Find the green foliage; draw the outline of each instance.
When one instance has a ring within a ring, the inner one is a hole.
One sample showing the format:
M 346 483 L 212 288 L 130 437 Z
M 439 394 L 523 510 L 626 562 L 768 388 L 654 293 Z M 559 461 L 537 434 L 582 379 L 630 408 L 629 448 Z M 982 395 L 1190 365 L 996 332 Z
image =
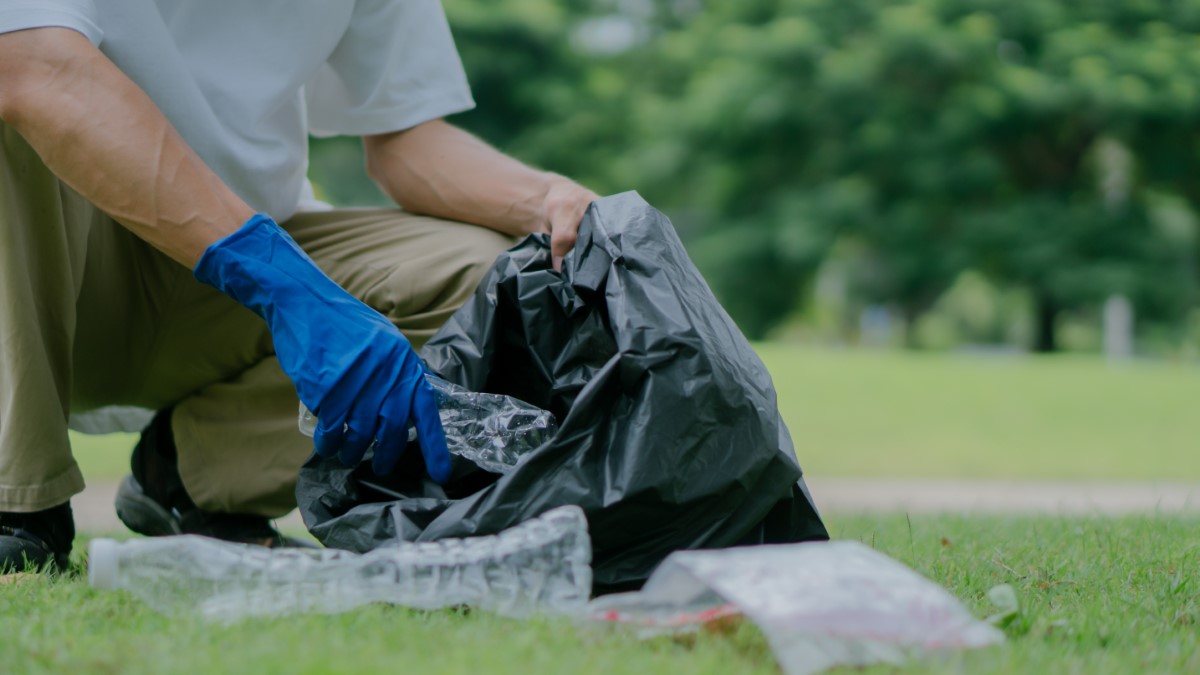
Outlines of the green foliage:
M 391 206 L 395 204 L 368 177 L 365 170 L 365 158 L 360 139 L 347 137 L 310 139 L 310 160 L 309 175 L 318 198 L 339 206 Z
M 1198 3 L 1005 3 L 982 0 L 912 0 L 884 3 L 871 0 L 783 0 L 771 3 L 716 3 L 655 47 L 688 67 L 680 94 L 656 122 L 683 137 L 684 152 L 671 176 L 684 176 L 713 212 L 754 219 L 768 229 L 781 211 L 776 204 L 823 192 L 849 177 L 865 186 L 864 210 L 835 229 L 839 236 L 860 239 L 872 253 L 867 297 L 896 304 L 911 319 L 927 310 L 964 268 L 981 268 L 1000 282 L 1024 287 L 1052 314 L 1118 292 L 1175 317 L 1190 302 L 1196 278 L 1184 260 L 1195 256 L 1170 244 L 1152 228 L 1139 196 L 1149 182 L 1130 167 L 1118 187 L 1104 185 L 1106 167 L 1094 156 L 1102 142 L 1116 143 L 1137 155 L 1166 118 L 1179 127 L 1192 127 L 1200 85 L 1193 66 Z M 737 172 L 711 168 L 720 164 L 736 165 Z
M 480 106 L 455 121 L 533 164 L 574 176 L 604 194 L 635 188 L 671 215 L 714 289 L 749 335 L 761 337 L 804 304 L 820 264 L 841 241 L 857 251 L 850 305 L 890 304 L 914 326 L 963 272 L 971 269 L 1031 297 L 1041 348 L 1054 349 L 1058 315 L 1090 308 L 1111 293 L 1127 294 L 1150 325 L 1181 326 L 1197 295 L 1195 224 L 1164 230 L 1155 210 L 1164 198 L 1195 210 L 1200 204 L 1200 0 L 1106 0 L 1027 2 L 988 0 L 710 0 L 704 2 L 597 0 L 446 0 L 445 5 Z

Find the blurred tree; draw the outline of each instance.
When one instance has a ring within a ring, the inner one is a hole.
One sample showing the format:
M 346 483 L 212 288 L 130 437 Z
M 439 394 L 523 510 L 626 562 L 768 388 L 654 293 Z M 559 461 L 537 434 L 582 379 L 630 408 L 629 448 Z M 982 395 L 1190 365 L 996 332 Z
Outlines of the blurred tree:
M 338 206 L 391 206 L 395 203 L 367 176 L 365 169 L 365 158 L 360 139 L 348 137 L 310 138 L 309 151 L 309 177 L 313 184 L 318 198 Z
M 1051 0 L 1027 3 L 991 0 L 444 0 L 480 108 L 454 120 L 530 163 L 577 177 L 602 193 L 636 188 L 671 215 L 702 271 L 738 323 L 753 337 L 763 336 L 801 304 L 818 268 L 836 242 L 847 242 L 858 252 L 852 287 L 860 304 L 894 304 L 912 327 L 965 269 L 980 269 L 997 285 L 1023 288 L 1035 304 L 1034 348 L 1052 352 L 1058 315 L 1120 292 L 1132 298 L 1142 318 L 1178 323 L 1196 302 L 1198 241 L 1194 223 L 1156 216 L 1154 200 L 1177 195 L 1200 209 L 1200 0 Z M 325 192 L 372 200 L 378 193 L 353 187 L 347 170 L 320 172 L 313 167 Z M 357 163 L 356 151 L 335 141 L 313 153 L 315 166 Z
M 968 118 L 964 131 L 1003 166 L 1006 186 L 968 216 L 974 224 L 967 232 L 980 265 L 1002 280 L 1029 288 L 1036 306 L 1035 350 L 1054 351 L 1056 317 L 1065 309 L 1102 302 L 1106 296 L 1120 292 L 1134 298 L 1146 317 L 1181 316 L 1197 284 L 1187 261 L 1196 253 L 1179 247 L 1168 231 L 1155 227 L 1145 204 L 1146 191 L 1162 158 L 1147 150 L 1158 144 L 1161 127 L 1195 128 L 1200 102 L 1194 55 L 1200 19 L 1200 3 L 1157 1 L 1054 3 L 1005 3 L 994 0 L 962 2 L 968 20 L 995 39 L 997 57 L 985 87 L 965 90 L 981 113 Z
M 623 16 L 609 0 L 445 0 L 444 4 L 479 107 L 454 118 L 454 122 L 530 164 L 570 176 L 603 193 L 632 189 L 634 183 L 616 170 L 621 149 L 640 141 L 628 134 L 629 118 L 638 89 L 626 85 L 637 80 L 637 70 L 627 58 L 645 38 L 640 16 Z
M 1200 85 L 1195 56 L 1200 3 L 1150 0 L 1020 3 L 992 0 L 757 0 L 753 2 L 716 2 L 652 46 L 683 82 L 663 86 L 678 95 L 658 100 L 637 137 L 650 139 L 643 153 L 668 145 L 675 162 L 655 177 L 677 184 L 676 199 L 701 200 L 710 226 L 702 235 L 730 242 L 729 226 L 746 232 L 725 272 L 715 274 L 717 291 L 746 283 L 743 276 L 779 260 L 777 237 L 766 234 L 804 227 L 807 239 L 860 238 L 873 253 L 861 288 L 872 300 L 896 303 L 912 325 L 966 267 L 981 267 L 998 281 L 1027 287 L 1037 306 L 1036 350 L 1053 351 L 1058 313 L 1120 291 L 1144 306 L 1178 316 L 1194 294 L 1193 250 L 1182 250 L 1153 225 L 1142 202 L 1144 189 L 1162 184 L 1178 190 L 1195 175 Z M 804 202 L 848 178 L 860 182 L 866 202 L 850 220 L 797 218 L 781 204 Z M 753 309 L 752 332 L 762 332 L 790 309 L 771 291 L 771 300 Z M 1138 163 L 1116 171 L 1097 155 L 1105 142 L 1133 152 Z M 1164 138 L 1164 127 L 1195 144 L 1181 152 Z M 814 265 L 795 263 L 792 277 L 804 277 Z M 1167 169 L 1141 171 L 1143 161 L 1165 162 Z

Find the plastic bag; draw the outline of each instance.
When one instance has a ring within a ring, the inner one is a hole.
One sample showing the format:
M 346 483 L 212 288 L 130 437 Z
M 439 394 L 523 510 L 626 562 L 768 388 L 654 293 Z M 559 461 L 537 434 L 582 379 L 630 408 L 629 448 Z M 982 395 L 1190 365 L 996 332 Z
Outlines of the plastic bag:
M 841 541 L 707 551 L 689 551 L 673 554 L 656 570 L 641 592 L 610 595 L 589 604 L 590 620 L 630 626 L 645 636 L 686 631 L 741 611 L 762 630 L 787 675 L 805 675 L 841 665 L 863 666 L 881 662 L 896 664 L 935 652 L 987 646 L 1003 642 L 1003 633 L 974 617 L 948 592 L 904 565 L 857 542 Z
M 632 192 L 595 201 L 583 219 L 575 249 L 565 258 L 561 275 L 552 269 L 548 236 L 532 235 L 501 256 L 472 297 L 420 352 L 432 371 L 467 390 L 508 395 L 553 413 L 560 423 L 557 433 L 504 474 L 492 473 L 461 457 L 454 457 L 452 478 L 444 488 L 425 478 L 420 453 L 410 448 L 391 477 L 375 477 L 367 463 L 348 468 L 333 460 L 312 459 L 301 472 L 296 495 L 308 529 L 327 546 L 363 551 L 397 540 L 422 541 L 496 533 L 560 505 L 577 504 L 585 510 L 592 534 L 594 576 L 598 593 L 638 587 L 667 555 L 677 550 L 828 539 L 804 483 L 767 369 L 712 295 L 688 257 L 667 219 Z

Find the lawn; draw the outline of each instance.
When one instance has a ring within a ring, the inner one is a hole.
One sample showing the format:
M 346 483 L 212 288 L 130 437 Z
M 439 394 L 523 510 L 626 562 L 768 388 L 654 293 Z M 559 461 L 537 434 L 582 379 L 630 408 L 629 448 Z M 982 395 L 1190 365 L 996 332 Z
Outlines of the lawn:
M 757 347 L 775 380 L 780 408 L 790 429 L 803 467 L 808 475 L 1145 480 L 1200 480 L 1200 453 L 1195 452 L 1200 434 L 1200 367 L 1138 362 L 1115 366 L 1090 357 L 961 356 L 891 352 L 821 350 L 781 344 L 762 344 Z M 76 437 L 76 454 L 88 477 L 115 478 L 126 472 L 134 436 Z
M 775 673 L 773 662 L 762 638 L 748 625 L 729 635 L 703 634 L 693 641 L 654 640 L 643 643 L 621 634 L 582 628 L 561 620 L 512 621 L 482 614 L 447 611 L 427 613 L 387 607 L 371 607 L 335 617 L 309 616 L 212 626 L 193 618 L 171 619 L 155 614 L 129 595 L 91 590 L 79 576 L 50 581 L 38 579 L 0 589 L 0 653 L 5 655 L 5 673 L 192 673 L 201 672 L 308 673 L 616 673 Z M 950 589 L 980 617 L 991 613 L 985 592 L 999 582 L 1014 585 L 1023 611 L 1006 629 L 1009 645 L 911 667 L 905 673 L 1069 673 L 1194 672 L 1200 669 L 1200 592 L 1195 585 L 1200 554 L 1197 520 L 1176 517 L 1099 519 L 928 516 L 834 517 L 829 520 L 835 536 L 861 540 L 909 564 Z
M 1060 357 L 950 355 L 806 349 L 787 345 L 765 344 L 758 348 L 774 379 L 782 411 L 806 473 L 812 476 L 876 476 L 1200 481 L 1200 414 L 1200 367 L 1151 362 L 1110 365 L 1094 357 Z
M 819 350 L 766 343 L 758 347 L 771 372 L 802 463 L 810 476 L 1005 477 L 1200 481 L 1200 416 L 1193 413 L 1200 396 L 1200 369 L 1153 362 L 1111 366 L 1097 359 L 958 356 Z M 220 626 L 158 616 L 128 595 L 92 591 L 80 577 L 67 577 L 0 587 L 0 653 L 6 656 L 5 672 L 253 672 L 257 673 L 388 672 L 516 673 L 777 672 L 764 640 L 748 625 L 731 634 L 645 641 L 549 619 L 519 622 L 483 614 L 447 611 L 428 613 L 376 606 L 335 617 L 307 616 Z M 950 657 L 904 670 L 915 673 L 1107 673 L 1200 671 L 1200 517 L 1159 515 L 1118 518 L 863 515 L 825 514 L 833 536 L 861 540 L 897 558 L 950 589 L 979 617 L 991 613 L 986 590 L 1001 582 L 1015 586 L 1023 611 L 1005 630 L 1011 640 L 1006 647 Z M 125 472 L 134 435 L 78 439 L 77 454 L 89 478 L 116 478 Z
M 91 479 L 118 479 L 130 471 L 130 454 L 138 436 L 134 434 L 119 433 L 102 436 L 92 436 L 71 432 L 71 441 L 74 454 L 86 478 Z

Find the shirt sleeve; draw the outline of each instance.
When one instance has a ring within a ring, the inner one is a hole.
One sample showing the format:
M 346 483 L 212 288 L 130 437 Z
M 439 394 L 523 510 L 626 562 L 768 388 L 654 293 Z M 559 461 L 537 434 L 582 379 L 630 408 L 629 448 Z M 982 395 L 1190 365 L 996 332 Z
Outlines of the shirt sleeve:
M 310 132 L 316 136 L 377 134 L 406 129 L 423 122 L 470 109 L 475 106 L 440 0 L 358 0 L 346 32 L 326 62 L 305 88 Z
M 96 11 L 93 0 L 0 0 L 0 33 L 44 27 L 62 27 L 76 30 L 88 38 L 93 44 L 98 46 L 104 36 L 98 25 Z

